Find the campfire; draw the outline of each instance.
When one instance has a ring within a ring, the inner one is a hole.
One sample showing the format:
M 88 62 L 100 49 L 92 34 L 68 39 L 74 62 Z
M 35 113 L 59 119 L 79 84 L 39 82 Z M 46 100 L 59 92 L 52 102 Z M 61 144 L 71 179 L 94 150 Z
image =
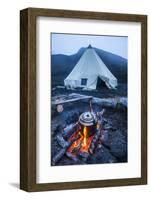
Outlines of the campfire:
M 82 132 L 80 131 L 74 135 L 73 136 L 72 138 L 76 137 L 77 134 L 79 137 L 79 139 L 78 139 L 74 142 L 73 143 L 69 148 L 70 149 L 66 150 L 74 155 L 78 152 L 87 152 L 87 154 L 92 140 L 93 136 L 88 137 L 87 135 L 88 135 L 87 127 L 84 127 L 83 131 Z M 70 142 L 73 139 L 69 139 Z
M 92 112 L 86 112 L 82 114 L 81 113 L 79 120 L 79 125 L 80 123 L 79 130 L 69 138 L 69 141 L 73 140 L 71 139 L 77 136 L 75 135 L 79 136 L 79 139 L 78 139 L 71 145 L 67 151 L 73 154 L 74 155 L 79 152 L 81 153 L 85 152 L 88 153 L 93 137 L 94 134 L 96 130 L 96 126 L 97 122 L 96 115 Z
M 101 135 L 101 122 L 102 116 L 105 110 L 103 109 L 101 112 L 95 113 L 91 110 L 90 112 L 86 112 L 82 113 L 79 117 L 79 120 L 74 124 L 72 124 L 65 128 L 64 129 L 61 134 L 57 135 L 57 140 L 61 147 L 62 147 L 60 151 L 52 158 L 52 164 L 54 165 L 65 155 L 74 161 L 81 160 L 85 162 L 94 151 L 97 144 L 98 140 Z

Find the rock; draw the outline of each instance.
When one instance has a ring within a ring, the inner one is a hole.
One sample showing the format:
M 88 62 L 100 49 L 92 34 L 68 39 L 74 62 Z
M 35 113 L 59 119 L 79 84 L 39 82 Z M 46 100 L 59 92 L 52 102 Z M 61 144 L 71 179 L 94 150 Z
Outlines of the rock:
M 62 132 L 63 130 L 63 129 L 62 125 L 57 125 L 57 126 L 54 131 L 54 135 L 55 135 Z
M 110 148 L 110 152 L 121 161 L 126 162 L 127 160 L 127 141 L 124 140 L 124 136 L 118 131 L 117 131 L 112 135 L 114 135 L 112 140 Z
M 106 124 L 103 126 L 104 130 L 110 130 L 115 131 L 117 129 L 115 127 L 109 124 Z
M 120 161 L 125 162 L 127 161 L 127 142 L 124 135 L 118 130 L 119 131 L 110 131 L 104 130 L 106 131 L 102 131 L 101 141 L 104 146 L 109 149 L 110 153 Z
M 101 164 L 102 163 L 116 163 L 118 162 L 116 158 L 109 152 L 109 150 L 102 145 L 102 146 L 101 148 L 97 148 L 95 152 L 89 159 L 87 162 L 90 164 L 91 163 Z
M 65 120 L 66 124 L 69 125 L 72 123 L 76 123 L 78 121 L 79 117 L 79 112 L 70 112 L 67 116 Z
M 103 130 L 101 136 L 101 142 L 104 146 L 109 147 L 110 147 L 110 140 L 109 135 L 109 131 L 105 130 Z
M 103 127 L 106 123 L 107 125 L 108 120 L 107 122 L 107 118 L 106 120 L 103 116 L 102 119 L 101 123 Z

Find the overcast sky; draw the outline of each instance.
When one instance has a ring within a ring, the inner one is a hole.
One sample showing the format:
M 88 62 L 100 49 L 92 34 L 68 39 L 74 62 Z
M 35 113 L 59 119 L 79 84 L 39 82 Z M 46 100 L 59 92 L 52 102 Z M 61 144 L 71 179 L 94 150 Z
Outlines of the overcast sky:
M 70 55 L 75 53 L 82 47 L 86 47 L 90 44 L 94 47 L 110 52 L 125 58 L 127 59 L 128 55 L 128 37 L 112 36 L 100 36 L 88 35 L 68 34 L 59 34 L 53 33 L 51 34 L 52 48 L 52 54 L 63 54 Z

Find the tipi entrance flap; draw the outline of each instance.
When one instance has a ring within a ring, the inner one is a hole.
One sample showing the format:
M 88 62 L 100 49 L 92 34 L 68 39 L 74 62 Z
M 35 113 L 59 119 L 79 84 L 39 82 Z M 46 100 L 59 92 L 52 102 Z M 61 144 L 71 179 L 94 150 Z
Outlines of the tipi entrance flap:
M 102 80 L 98 75 L 97 81 L 96 88 L 99 88 L 101 86 L 102 87 L 106 87 L 106 84 L 104 80 Z

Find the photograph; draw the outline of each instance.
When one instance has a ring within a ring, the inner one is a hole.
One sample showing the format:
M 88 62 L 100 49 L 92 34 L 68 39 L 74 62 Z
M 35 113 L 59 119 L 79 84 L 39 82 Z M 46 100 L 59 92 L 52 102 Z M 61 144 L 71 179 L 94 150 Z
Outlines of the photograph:
M 128 163 L 128 75 L 128 36 L 110 35 L 98 35 L 88 34 L 66 33 L 57 33 L 53 32 L 50 35 L 50 86 L 51 119 L 50 124 L 51 129 L 50 136 L 50 166 L 88 165 L 91 164 L 101 164 Z

